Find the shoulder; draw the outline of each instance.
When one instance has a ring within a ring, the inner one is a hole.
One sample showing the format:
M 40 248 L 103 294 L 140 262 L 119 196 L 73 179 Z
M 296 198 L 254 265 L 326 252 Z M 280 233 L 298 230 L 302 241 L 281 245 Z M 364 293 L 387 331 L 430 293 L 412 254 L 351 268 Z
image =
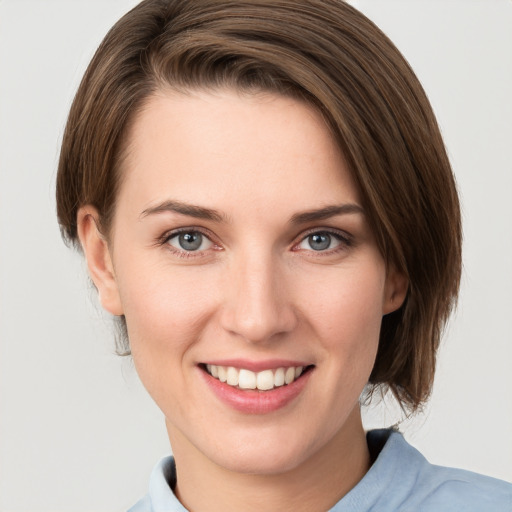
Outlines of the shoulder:
M 369 432 L 369 446 L 373 437 L 382 444 L 382 439 L 387 437 L 374 466 L 380 465 L 379 470 L 391 472 L 394 476 L 383 493 L 382 499 L 394 502 L 395 510 L 406 511 L 436 512 L 458 510 L 469 512 L 512 512 L 512 484 L 464 470 L 433 465 L 417 450 L 405 441 L 402 435 L 397 432 L 383 431 L 376 431 L 375 435 Z
M 430 465 L 420 474 L 421 478 L 418 483 L 418 489 L 423 509 L 430 511 L 447 509 L 448 504 L 454 510 L 462 510 L 470 512 L 490 511 L 497 512 L 512 512 L 512 484 L 503 481 L 467 471 Z

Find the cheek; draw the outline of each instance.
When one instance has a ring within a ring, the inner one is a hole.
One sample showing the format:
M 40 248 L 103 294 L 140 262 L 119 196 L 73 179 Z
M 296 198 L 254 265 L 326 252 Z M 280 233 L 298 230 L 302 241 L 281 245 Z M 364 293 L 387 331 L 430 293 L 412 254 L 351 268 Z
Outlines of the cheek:
M 356 338 L 366 338 L 365 334 L 374 333 L 380 329 L 382 317 L 384 286 L 384 273 L 377 268 L 370 267 L 356 272 L 345 271 L 333 272 L 323 280 L 317 279 L 310 279 L 304 283 L 300 292 L 306 299 L 304 300 L 305 308 L 311 320 L 325 335 L 327 339 L 337 338 L 349 340 Z
M 333 372 L 341 373 L 352 378 L 343 381 L 347 386 L 347 380 L 357 386 L 364 384 L 373 367 L 378 347 L 382 317 L 383 298 L 385 279 L 385 273 L 378 265 L 366 267 L 360 271 L 333 272 L 330 278 L 311 280 L 302 287 L 300 294 L 307 298 L 303 311 L 312 329 L 312 333 L 320 344 Z
M 191 273 L 185 268 L 170 267 L 160 263 L 152 265 L 145 264 L 140 265 L 135 262 L 119 273 L 119 288 L 134 358 L 139 352 L 151 349 L 157 359 L 158 353 L 171 349 L 178 354 L 181 348 L 185 349 L 194 341 L 211 314 L 213 309 L 212 284 L 206 273 L 194 272 L 194 279 L 190 277 Z
M 135 265 L 120 277 L 120 293 L 123 304 L 134 365 L 144 386 L 167 417 L 185 415 L 189 403 L 195 399 L 189 394 L 193 388 L 191 379 L 193 374 L 188 371 L 195 363 L 193 358 L 194 348 L 204 335 L 206 327 L 214 309 L 212 305 L 211 284 L 204 277 L 196 276 L 192 281 L 185 269 L 171 269 L 160 265 L 148 266 L 146 261 L 146 265 Z

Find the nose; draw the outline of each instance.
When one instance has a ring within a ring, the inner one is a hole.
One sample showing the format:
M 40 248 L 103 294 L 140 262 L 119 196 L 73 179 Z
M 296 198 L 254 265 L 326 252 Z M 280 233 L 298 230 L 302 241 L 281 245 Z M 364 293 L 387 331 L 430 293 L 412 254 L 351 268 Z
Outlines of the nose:
M 226 277 L 228 281 L 225 286 L 226 292 L 221 317 L 222 328 L 242 338 L 251 343 L 264 343 L 275 339 L 280 335 L 291 332 L 297 324 L 297 316 L 293 306 L 293 298 L 288 291 L 286 284 L 285 272 L 279 269 L 279 264 L 273 261 L 270 256 L 265 258 L 252 255 L 252 257 L 241 258 L 233 263 Z

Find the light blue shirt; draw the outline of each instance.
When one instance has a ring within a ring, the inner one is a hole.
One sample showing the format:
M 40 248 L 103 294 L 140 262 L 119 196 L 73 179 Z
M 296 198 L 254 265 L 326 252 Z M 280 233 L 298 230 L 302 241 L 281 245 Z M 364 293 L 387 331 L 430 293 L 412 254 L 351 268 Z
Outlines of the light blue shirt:
M 432 465 L 414 448 L 408 444 L 400 433 L 390 430 L 374 430 L 367 434 L 368 446 L 375 461 L 368 472 L 359 483 L 336 504 L 329 512 L 512 512 L 512 484 L 464 470 L 443 467 Z M 173 457 L 166 457 L 153 470 L 150 480 L 149 493 L 132 508 L 128 512 L 188 512 L 175 496 L 172 490 L 176 480 L 176 473 Z

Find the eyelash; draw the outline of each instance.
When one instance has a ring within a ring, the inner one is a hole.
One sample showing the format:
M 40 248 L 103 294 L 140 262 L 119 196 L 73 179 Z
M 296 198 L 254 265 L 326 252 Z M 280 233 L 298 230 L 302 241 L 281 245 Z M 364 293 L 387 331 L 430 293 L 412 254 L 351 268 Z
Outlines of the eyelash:
M 301 235 L 300 241 L 293 244 L 292 251 L 297 252 L 302 251 L 298 246 L 313 235 L 327 235 L 339 242 L 338 246 L 332 249 L 322 250 L 316 251 L 313 249 L 306 251 L 311 253 L 316 257 L 320 257 L 323 255 L 329 255 L 338 253 L 348 249 L 353 245 L 353 239 L 348 233 L 330 228 L 314 228 Z M 166 245 L 169 250 L 178 257 L 183 258 L 196 258 L 205 257 L 207 252 L 211 249 L 192 251 L 180 250 L 170 245 L 169 241 L 183 233 L 199 233 L 210 241 L 213 246 L 213 250 L 221 250 L 220 245 L 215 242 L 212 234 L 202 228 L 194 227 L 186 227 L 174 230 L 170 232 L 167 232 L 158 239 L 158 245 L 162 246 Z
M 320 257 L 335 254 L 349 249 L 353 244 L 353 240 L 352 236 L 345 232 L 331 228 L 314 228 L 301 235 L 299 242 L 294 245 L 292 250 L 301 251 L 297 247 L 313 235 L 327 235 L 339 242 L 339 246 L 330 249 L 315 251 L 312 247 L 308 252 L 312 253 L 316 257 Z
M 178 257 L 186 259 L 189 258 L 193 258 L 204 257 L 207 250 L 198 251 L 192 251 L 180 250 L 170 245 L 169 241 L 183 233 L 198 233 L 207 239 L 212 243 L 214 250 L 219 250 L 220 246 L 214 242 L 214 238 L 211 233 L 201 228 L 195 227 L 186 227 L 184 228 L 180 228 L 164 234 L 158 241 L 158 245 L 162 246 L 166 245 L 171 252 Z

